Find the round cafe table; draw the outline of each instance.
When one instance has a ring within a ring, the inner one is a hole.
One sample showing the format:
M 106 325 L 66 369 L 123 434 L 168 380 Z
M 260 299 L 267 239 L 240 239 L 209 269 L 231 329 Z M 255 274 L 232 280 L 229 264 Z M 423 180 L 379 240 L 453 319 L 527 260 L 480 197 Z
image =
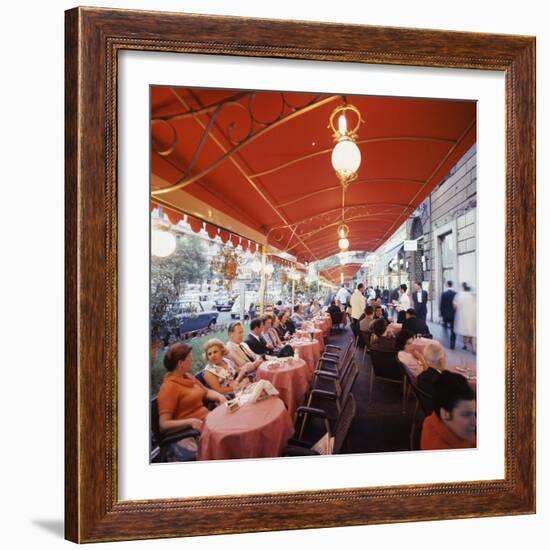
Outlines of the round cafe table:
M 401 331 L 402 327 L 402 323 L 390 323 L 387 327 L 388 336 L 394 336 Z
M 223 405 L 218 407 L 209 413 L 205 420 L 199 444 L 198 460 L 212 460 L 278 457 L 294 432 L 291 418 L 282 400 L 273 396 L 258 402 L 245 404 L 235 411 L 231 412 Z
M 460 374 L 464 376 L 467 380 L 471 388 L 475 391 L 477 390 L 477 367 L 475 362 L 470 362 L 460 365 L 447 365 L 446 370 Z
M 293 418 L 297 407 L 301 406 L 304 402 L 305 395 L 309 387 L 310 373 L 309 368 L 305 360 L 301 359 L 289 358 L 283 367 L 270 368 L 269 362 L 265 362 L 256 369 L 256 380 L 264 379 L 269 381 L 279 392 L 279 396 L 285 404 L 290 415 Z
M 321 354 L 320 345 L 318 340 L 307 337 L 308 338 L 300 338 L 291 340 L 289 343 L 298 354 L 300 359 L 303 359 L 307 365 L 310 378 L 312 377 Z
M 309 328 L 296 330 L 298 335 L 307 338 L 311 338 L 311 334 L 319 343 L 319 347 L 321 354 L 325 348 L 324 339 L 324 335 L 322 329 L 316 327 L 314 328 Z
M 315 326 L 323 331 L 323 334 L 326 338 L 330 333 L 330 332 L 332 325 L 332 320 L 330 316 L 331 315 L 324 315 L 320 317 L 319 317 L 314 320 Z

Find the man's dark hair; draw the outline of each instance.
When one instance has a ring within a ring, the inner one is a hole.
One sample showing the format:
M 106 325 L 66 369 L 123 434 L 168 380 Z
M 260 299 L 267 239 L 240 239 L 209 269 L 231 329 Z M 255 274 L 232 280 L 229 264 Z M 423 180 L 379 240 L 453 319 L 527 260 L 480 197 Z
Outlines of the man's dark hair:
M 434 410 L 438 417 L 440 416 L 440 409 L 442 408 L 448 412 L 451 413 L 459 401 L 471 401 L 476 399 L 475 393 L 463 375 L 445 370 L 440 375 L 434 383 L 433 388 L 432 402 Z
M 180 342 L 176 342 L 169 347 L 163 359 L 164 365 L 167 371 L 172 372 L 176 369 L 179 360 L 185 360 L 191 351 L 192 347 L 186 344 Z
M 446 283 L 448 287 L 452 287 L 453 286 L 453 282 L 451 281 L 447 281 L 447 283 Z
M 293 309 L 294 312 L 298 312 L 300 307 L 300 305 L 298 304 L 296 304 Z
M 373 315 L 374 311 L 374 308 L 372 306 L 368 305 L 367 305 L 365 309 L 365 313 L 368 315 Z
M 362 283 L 360 283 L 357 285 L 357 289 L 360 290 L 364 288 L 364 284 Z
M 416 317 L 416 311 L 412 308 L 410 308 L 406 310 L 406 314 L 411 316 Z
M 422 287 L 422 282 L 420 281 L 416 281 L 416 284 L 421 287 Z
M 256 318 L 252 320 L 250 324 L 250 329 L 251 331 L 263 325 L 263 319 L 261 318 Z
M 276 304 L 277 305 L 279 306 L 282 305 L 283 301 L 282 303 L 282 300 L 278 300 Z
M 384 319 L 377 319 L 371 324 L 370 328 L 373 333 L 378 337 L 380 337 L 384 334 L 387 325 Z
M 403 329 L 398 332 L 395 339 L 396 345 L 396 351 L 400 351 L 404 350 L 406 343 L 410 338 L 414 338 L 415 334 L 411 330 L 407 329 Z
M 401 288 L 405 293 L 407 290 L 407 285 L 405 284 L 401 284 L 400 286 L 400 290 Z

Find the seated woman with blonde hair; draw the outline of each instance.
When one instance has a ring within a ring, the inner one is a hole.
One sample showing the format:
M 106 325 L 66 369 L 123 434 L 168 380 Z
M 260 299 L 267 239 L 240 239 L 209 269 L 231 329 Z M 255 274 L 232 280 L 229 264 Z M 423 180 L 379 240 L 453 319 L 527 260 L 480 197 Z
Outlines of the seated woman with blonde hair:
M 396 343 L 396 349 L 398 352 L 398 358 L 405 366 L 411 375 L 415 378 L 423 371 L 425 370 L 426 366 L 423 354 L 419 351 L 414 349 L 413 344 L 415 336 L 413 332 L 407 329 L 402 329 L 397 335 L 395 339 Z
M 417 376 L 417 386 L 424 392 L 430 395 L 433 395 L 433 387 L 435 382 L 439 377 L 441 373 L 445 370 L 446 364 L 446 355 L 443 347 L 434 343 L 435 344 L 430 344 L 424 349 L 423 353 L 426 369 Z
M 238 389 L 246 386 L 250 382 L 246 376 L 247 370 L 244 368 L 239 368 L 227 357 L 228 353 L 223 342 L 218 339 L 210 339 L 204 345 L 204 358 L 207 363 L 203 371 L 204 380 L 207 385 L 214 390 L 222 394 L 233 393 Z

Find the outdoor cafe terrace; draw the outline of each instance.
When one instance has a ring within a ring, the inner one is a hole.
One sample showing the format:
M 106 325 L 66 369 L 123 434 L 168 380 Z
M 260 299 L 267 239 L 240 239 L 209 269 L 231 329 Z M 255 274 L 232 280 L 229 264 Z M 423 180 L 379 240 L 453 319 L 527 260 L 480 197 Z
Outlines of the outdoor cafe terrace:
M 183 225 L 234 253 L 256 258 L 259 282 L 258 309 L 242 320 L 246 341 L 253 345 L 253 316 L 263 321 L 258 333 L 262 346 L 271 345 L 263 323 L 281 323 L 272 316 L 264 317 L 267 291 L 274 265 L 290 276 L 291 294 L 274 296 L 273 302 L 288 300 L 295 330 L 280 333 L 279 348 L 288 350 L 279 356 L 271 348 L 248 359 L 257 365 L 242 375 L 235 364 L 219 378 L 250 379 L 249 385 L 232 386 L 223 400 L 209 399 L 199 422 L 192 422 L 164 403 L 162 390 L 152 399 L 151 460 L 172 460 L 174 443 L 188 439 L 186 451 L 178 456 L 180 460 L 209 460 L 289 456 L 322 453 L 362 453 L 419 450 L 423 420 L 431 415 L 430 398 L 417 388 L 418 370 L 404 362 L 397 349 L 381 354 L 374 344 L 378 337 L 369 326 L 360 330 L 358 317 L 334 291 L 343 284 L 355 286 L 363 262 L 337 261 L 327 266 L 327 258 L 374 252 L 387 242 L 475 142 L 476 114 L 474 102 L 427 99 L 157 87 L 151 89 L 151 208 L 153 212 L 152 253 L 158 258 L 168 258 L 175 248 L 174 228 Z M 451 349 L 448 333 L 435 323 L 428 323 L 426 332 L 405 342 L 407 352 L 418 358 L 429 348 L 440 350 L 445 370 L 463 375 L 467 385 L 475 392 L 476 376 L 475 354 Z M 170 364 L 170 345 L 192 343 L 181 334 L 153 350 L 155 365 L 171 364 L 165 378 L 197 379 L 207 398 L 216 394 L 204 373 L 211 364 L 227 370 L 222 360 L 204 358 L 202 370 L 192 373 L 185 357 Z M 384 337 L 397 340 L 403 329 L 397 318 L 400 308 L 393 300 L 381 300 L 385 318 Z M 317 289 L 301 307 L 295 293 L 298 279 L 315 268 Z M 362 316 L 375 302 L 364 297 Z M 229 288 L 237 272 L 226 272 L 226 283 Z M 231 337 L 224 330 L 222 341 L 226 346 Z M 420 370 L 427 370 L 427 364 L 418 359 Z

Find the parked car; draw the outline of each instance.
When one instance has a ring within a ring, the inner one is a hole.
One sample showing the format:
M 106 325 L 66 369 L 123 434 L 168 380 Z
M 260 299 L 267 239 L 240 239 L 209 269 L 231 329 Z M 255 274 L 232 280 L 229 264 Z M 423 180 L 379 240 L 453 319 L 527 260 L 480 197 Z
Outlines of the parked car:
M 254 293 L 251 300 L 248 296 L 245 300 L 245 319 L 249 319 L 251 311 L 253 311 L 252 317 L 258 316 L 260 311 L 260 304 L 257 298 L 257 293 Z M 238 298 L 237 298 L 231 310 L 231 319 L 240 319 L 240 302 Z M 268 295 L 267 300 L 264 304 L 264 314 L 269 314 L 273 313 L 273 298 Z
M 245 319 L 249 318 L 248 310 L 251 303 L 253 302 L 257 302 L 258 292 L 254 290 L 250 291 L 246 291 L 245 296 Z M 233 304 L 231 310 L 231 319 L 240 319 L 240 296 L 236 296 Z
M 207 293 L 203 293 L 194 291 L 187 291 L 181 296 L 180 300 L 184 302 L 200 302 L 204 310 L 212 310 L 216 309 L 215 304 L 215 298 Z
M 202 302 L 198 301 L 180 301 L 166 314 L 166 323 L 161 330 L 161 337 L 166 345 L 170 340 L 174 338 L 178 339 L 188 334 L 204 330 L 213 329 L 217 322 L 219 312 L 211 309 L 209 310 L 205 309 Z
M 235 302 L 232 298 L 226 295 L 224 296 L 220 296 L 215 299 L 215 307 L 219 312 L 224 311 L 231 311 L 233 306 Z

